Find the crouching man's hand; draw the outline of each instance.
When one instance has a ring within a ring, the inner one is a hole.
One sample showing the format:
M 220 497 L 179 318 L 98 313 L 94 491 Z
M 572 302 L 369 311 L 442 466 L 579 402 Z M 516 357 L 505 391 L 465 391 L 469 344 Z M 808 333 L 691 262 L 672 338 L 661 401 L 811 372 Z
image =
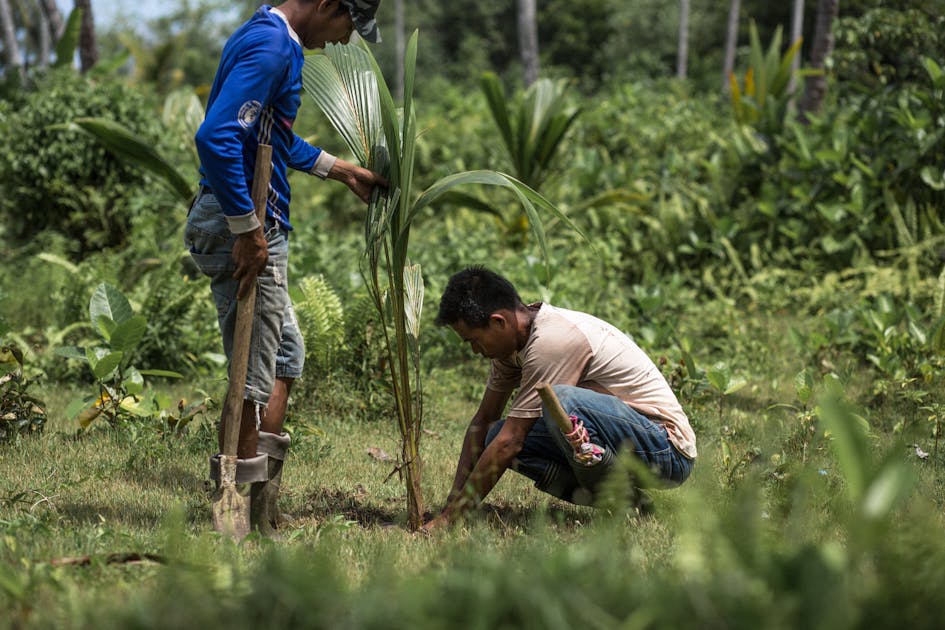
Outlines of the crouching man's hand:
M 424 533 L 428 533 L 429 534 L 441 530 L 449 524 L 449 518 L 444 511 L 423 525 L 422 529 Z

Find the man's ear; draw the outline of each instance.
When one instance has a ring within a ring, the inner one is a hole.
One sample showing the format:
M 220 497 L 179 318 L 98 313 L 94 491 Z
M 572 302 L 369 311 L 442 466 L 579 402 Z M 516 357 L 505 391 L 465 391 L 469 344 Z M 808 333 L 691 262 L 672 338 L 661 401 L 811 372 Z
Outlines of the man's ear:
M 499 312 L 495 312 L 490 315 L 489 321 L 489 325 L 502 329 L 508 326 L 509 322 L 506 316 Z
M 329 15 L 339 11 L 339 0 L 314 0 L 317 6 L 318 11 Z

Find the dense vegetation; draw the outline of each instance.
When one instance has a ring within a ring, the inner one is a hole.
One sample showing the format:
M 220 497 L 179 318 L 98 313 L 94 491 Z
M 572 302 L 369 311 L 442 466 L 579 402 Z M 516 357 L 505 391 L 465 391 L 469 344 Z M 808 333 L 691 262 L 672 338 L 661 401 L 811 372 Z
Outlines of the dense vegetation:
M 621 478 L 596 511 L 555 502 L 509 474 L 472 522 L 433 538 L 409 535 L 394 460 L 399 449 L 379 323 L 360 273 L 364 210 L 346 190 L 293 174 L 292 286 L 308 346 L 307 374 L 294 391 L 288 427 L 296 441 L 286 470 L 284 508 L 293 517 L 280 544 L 251 537 L 238 547 L 210 532 L 204 462 L 213 449 L 225 372 L 206 280 L 195 275 L 179 237 L 187 208 L 155 175 L 108 151 L 69 122 L 100 115 L 121 123 L 196 179 L 182 93 L 168 90 L 168 76 L 189 95 L 212 78 L 204 55 L 152 55 L 150 61 L 180 59 L 179 72 L 141 65 L 136 79 L 116 70 L 89 75 L 38 72 L 0 104 L 0 627 L 572 627 L 885 627 L 938 625 L 938 589 L 945 581 L 943 429 L 945 422 L 945 66 L 942 15 L 935 2 L 852 2 L 840 8 L 827 102 L 805 125 L 797 120 L 786 92 L 740 106 L 717 94 L 724 16 L 694 0 L 692 79 L 670 81 L 674 17 L 648 1 L 585 0 L 541 5 L 546 74 L 564 79 L 563 111 L 580 110 L 539 187 L 590 239 L 546 216 L 547 261 L 512 195 L 479 189 L 422 211 L 412 224 L 411 258 L 422 265 L 427 294 L 419 341 L 425 378 L 424 489 L 429 507 L 443 504 L 466 421 L 478 399 L 485 370 L 449 332 L 431 325 L 437 299 L 449 274 L 470 263 L 486 263 L 512 278 L 526 297 L 595 313 L 627 331 L 654 357 L 681 397 L 698 435 L 700 455 L 692 480 L 676 491 L 652 491 L 655 515 L 640 517 L 625 502 Z M 408 24 L 419 24 L 417 187 L 464 169 L 516 169 L 479 87 L 481 70 L 503 76 L 511 107 L 520 102 L 510 8 L 465 0 L 451 3 L 409 3 Z M 343 146 L 309 101 L 296 129 L 327 147 Z M 745 0 L 765 47 L 788 9 Z M 191 40 L 168 19 L 154 31 L 185 50 Z M 746 45 L 735 68 L 741 85 L 754 58 Z M 384 68 L 394 67 L 387 41 L 378 56 Z

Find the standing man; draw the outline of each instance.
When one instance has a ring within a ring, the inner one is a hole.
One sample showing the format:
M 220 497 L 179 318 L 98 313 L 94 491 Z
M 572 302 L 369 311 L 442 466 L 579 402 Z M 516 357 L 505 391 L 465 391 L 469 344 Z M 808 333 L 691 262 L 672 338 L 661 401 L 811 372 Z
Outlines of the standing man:
M 673 391 L 649 357 L 626 335 L 608 323 L 587 314 L 540 303 L 525 305 L 510 281 L 482 267 L 471 267 L 452 276 L 440 301 L 437 324 L 450 326 L 475 353 L 491 360 L 491 370 L 480 405 L 467 430 L 452 487 L 444 510 L 425 526 L 431 530 L 455 520 L 489 493 L 508 467 L 533 480 L 538 489 L 575 504 L 591 505 L 599 484 L 616 462 L 616 454 L 626 448 L 669 485 L 679 485 L 688 478 L 697 454 L 694 433 Z M 551 384 L 566 413 L 576 419 L 576 433 L 565 435 L 549 417 L 535 388 L 542 383 Z M 574 459 L 572 442 L 583 434 L 596 448 L 595 463 L 589 466 Z M 518 389 L 505 419 L 500 418 L 514 390 Z
M 279 520 L 276 505 L 284 459 L 291 439 L 282 431 L 288 397 L 294 380 L 302 374 L 305 346 L 288 296 L 287 269 L 288 239 L 290 231 L 288 168 L 342 182 L 365 203 L 375 186 L 387 184 L 379 175 L 334 156 L 302 140 L 292 129 L 300 102 L 303 48 L 322 48 L 328 43 L 347 43 L 354 29 L 365 39 L 374 43 L 380 39 L 374 16 L 380 0 L 288 0 L 277 7 L 263 6 L 227 40 L 207 104 L 206 116 L 195 138 L 201 162 L 200 190 L 188 214 L 185 241 L 197 266 L 209 276 L 226 354 L 231 355 L 238 299 L 256 289 L 257 295 L 238 449 L 237 483 L 251 483 L 251 516 L 253 527 L 270 536 Z M 268 193 L 265 225 L 258 224 L 250 194 L 258 144 L 272 145 L 272 175 Z M 211 457 L 211 478 L 219 481 L 219 455 Z

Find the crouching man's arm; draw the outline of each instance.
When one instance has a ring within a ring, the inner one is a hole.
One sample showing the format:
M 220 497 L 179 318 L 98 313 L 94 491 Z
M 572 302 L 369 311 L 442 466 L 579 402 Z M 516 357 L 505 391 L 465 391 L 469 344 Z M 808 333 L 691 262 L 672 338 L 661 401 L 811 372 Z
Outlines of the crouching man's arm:
M 426 525 L 424 529 L 431 530 L 458 519 L 481 500 L 487 496 L 507 468 L 511 466 L 535 420 L 508 417 L 497 437 L 484 448 L 486 434 L 489 424 L 498 418 L 509 396 L 487 390 L 482 402 L 466 433 L 454 483 L 445 507 L 440 515 Z

